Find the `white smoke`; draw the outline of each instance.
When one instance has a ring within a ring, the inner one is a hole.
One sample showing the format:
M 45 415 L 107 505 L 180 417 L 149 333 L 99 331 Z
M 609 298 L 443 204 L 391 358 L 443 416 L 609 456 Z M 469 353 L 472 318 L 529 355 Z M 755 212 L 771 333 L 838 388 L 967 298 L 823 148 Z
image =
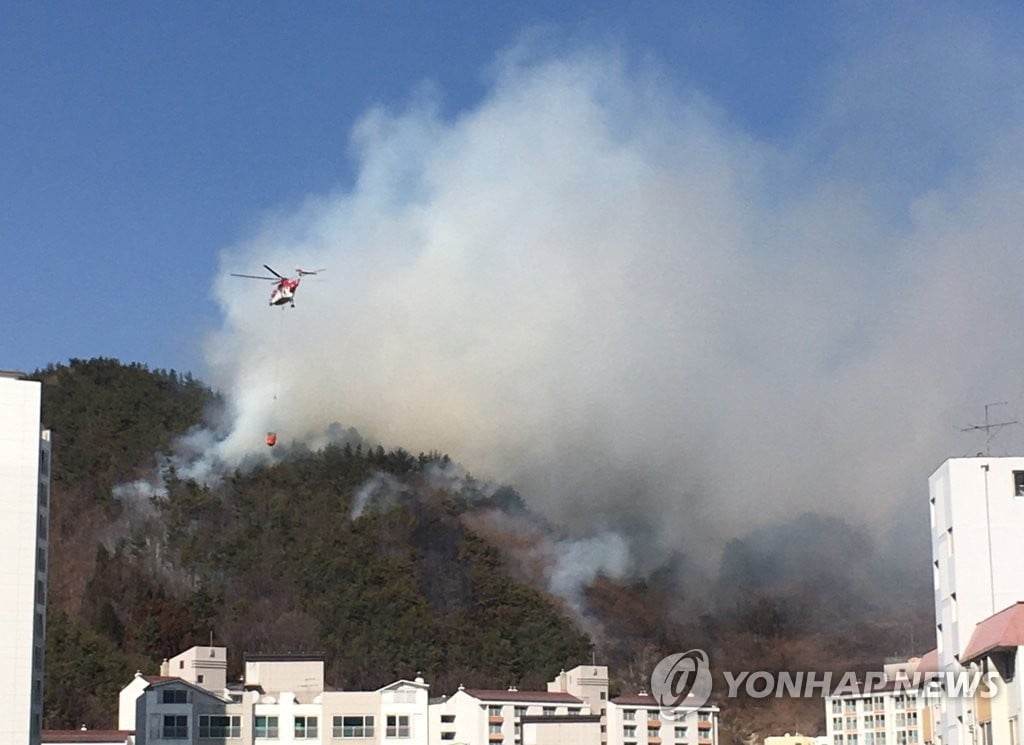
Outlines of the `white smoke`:
M 358 176 L 352 189 L 318 196 L 293 213 L 268 218 L 249 240 L 224 252 L 216 293 L 225 313 L 223 328 L 208 341 L 211 381 L 228 399 L 227 435 L 204 449 L 204 455 L 230 465 L 267 455 L 265 432 L 318 448 L 336 420 L 388 446 L 447 452 L 485 479 L 515 485 L 532 507 L 569 526 L 576 538 L 628 534 L 637 562 L 650 564 L 674 549 L 713 558 L 722 541 L 764 521 L 809 508 L 880 525 L 924 497 L 927 475 L 947 456 L 980 449 L 957 429 L 977 418 L 985 402 L 1009 399 L 1008 418 L 1021 402 L 1024 349 L 1016 337 L 1024 305 L 1018 285 L 1024 146 L 1020 100 L 1002 98 L 987 117 L 974 108 L 991 59 L 1018 65 L 1017 55 L 982 35 L 951 45 L 939 32 L 914 39 L 915 56 L 891 67 L 870 43 L 843 57 L 791 143 L 768 142 L 738 129 L 705 97 L 652 67 L 635 66 L 616 53 L 592 49 L 530 60 L 522 48 L 498 60 L 487 97 L 452 120 L 425 94 L 401 111 L 372 110 L 361 119 L 351 138 Z M 227 274 L 256 272 L 264 262 L 284 273 L 296 266 L 328 267 L 320 283 L 303 282 L 294 309 L 267 308 L 266 287 Z M 941 124 L 942 148 L 921 147 L 919 169 L 905 172 L 907 148 Z M 616 566 L 626 554 L 613 540 L 602 560 Z M 949 77 L 933 81 L 923 71 L 938 59 Z

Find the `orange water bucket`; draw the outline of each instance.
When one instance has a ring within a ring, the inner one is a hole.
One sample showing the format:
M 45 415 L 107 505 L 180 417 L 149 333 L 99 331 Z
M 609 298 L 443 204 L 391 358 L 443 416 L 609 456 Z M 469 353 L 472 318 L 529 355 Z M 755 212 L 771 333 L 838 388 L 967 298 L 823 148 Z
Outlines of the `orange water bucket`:
M 271 447 L 275 445 L 277 440 L 277 436 L 275 432 L 268 432 L 266 436 L 266 444 Z

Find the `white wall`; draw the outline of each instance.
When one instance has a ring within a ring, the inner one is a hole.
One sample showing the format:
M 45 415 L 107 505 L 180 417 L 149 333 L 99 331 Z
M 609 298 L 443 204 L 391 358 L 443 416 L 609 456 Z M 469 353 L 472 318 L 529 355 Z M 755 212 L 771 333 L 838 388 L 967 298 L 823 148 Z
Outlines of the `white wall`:
M 956 657 L 964 651 L 977 624 L 1024 597 L 1024 497 L 1015 496 L 1013 472 L 1024 471 L 1024 457 L 947 459 L 929 478 L 929 487 L 938 659 L 941 670 L 952 671 L 961 669 Z M 953 698 L 942 702 L 942 720 L 936 730 L 946 745 L 972 745 L 973 702 Z
M 45 643 L 41 627 L 37 639 L 36 626 L 45 622 L 46 572 L 37 568 L 37 548 L 47 551 L 45 536 L 38 536 L 40 521 L 39 495 L 42 487 L 48 491 L 48 478 L 43 477 L 41 486 L 40 461 L 41 439 L 40 427 L 41 383 L 0 376 L 0 598 L 0 684 L 0 743 L 39 743 L 39 733 L 31 727 L 33 718 L 41 716 L 41 685 Z M 48 510 L 42 510 L 42 526 L 46 527 Z M 42 591 L 41 604 L 37 604 L 37 585 Z M 37 686 L 33 695 L 34 678 Z

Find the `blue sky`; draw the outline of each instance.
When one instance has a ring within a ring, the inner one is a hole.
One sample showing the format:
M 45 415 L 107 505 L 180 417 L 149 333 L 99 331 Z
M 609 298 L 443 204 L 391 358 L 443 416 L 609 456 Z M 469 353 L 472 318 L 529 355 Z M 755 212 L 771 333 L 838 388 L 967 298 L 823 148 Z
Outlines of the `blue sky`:
M 16 288 L 5 315 L 0 368 L 29 369 L 74 357 L 101 355 L 163 367 L 204 370 L 196 342 L 219 318 L 209 292 L 219 250 L 251 233 L 262 214 L 351 183 L 353 174 L 348 142 L 352 125 L 371 105 L 402 106 L 425 81 L 435 85 L 449 115 L 473 105 L 484 93 L 487 73 L 496 56 L 524 34 L 543 30 L 554 44 L 593 40 L 616 42 L 638 59 L 650 56 L 712 97 L 738 125 L 768 139 L 791 136 L 829 63 L 849 15 L 844 6 L 813 3 L 484 3 L 480 2 L 110 3 L 7 3 L 0 11 L 0 152 L 4 166 L 0 184 L 0 255 Z M 871 12 L 860 11 L 855 22 L 866 23 Z

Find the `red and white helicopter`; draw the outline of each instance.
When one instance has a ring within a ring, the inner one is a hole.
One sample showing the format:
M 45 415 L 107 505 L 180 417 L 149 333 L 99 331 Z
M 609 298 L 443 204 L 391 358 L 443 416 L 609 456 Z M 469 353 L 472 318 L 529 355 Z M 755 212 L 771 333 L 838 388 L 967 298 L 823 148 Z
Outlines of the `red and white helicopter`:
M 274 276 L 263 276 L 231 273 L 232 276 L 278 282 L 271 294 L 269 304 L 272 306 L 289 304 L 294 308 L 294 297 L 303 276 L 314 275 L 325 270 L 319 269 L 314 271 L 304 270 L 300 268 L 296 269 L 296 275 L 294 279 L 283 276 L 264 263 L 264 268 Z

